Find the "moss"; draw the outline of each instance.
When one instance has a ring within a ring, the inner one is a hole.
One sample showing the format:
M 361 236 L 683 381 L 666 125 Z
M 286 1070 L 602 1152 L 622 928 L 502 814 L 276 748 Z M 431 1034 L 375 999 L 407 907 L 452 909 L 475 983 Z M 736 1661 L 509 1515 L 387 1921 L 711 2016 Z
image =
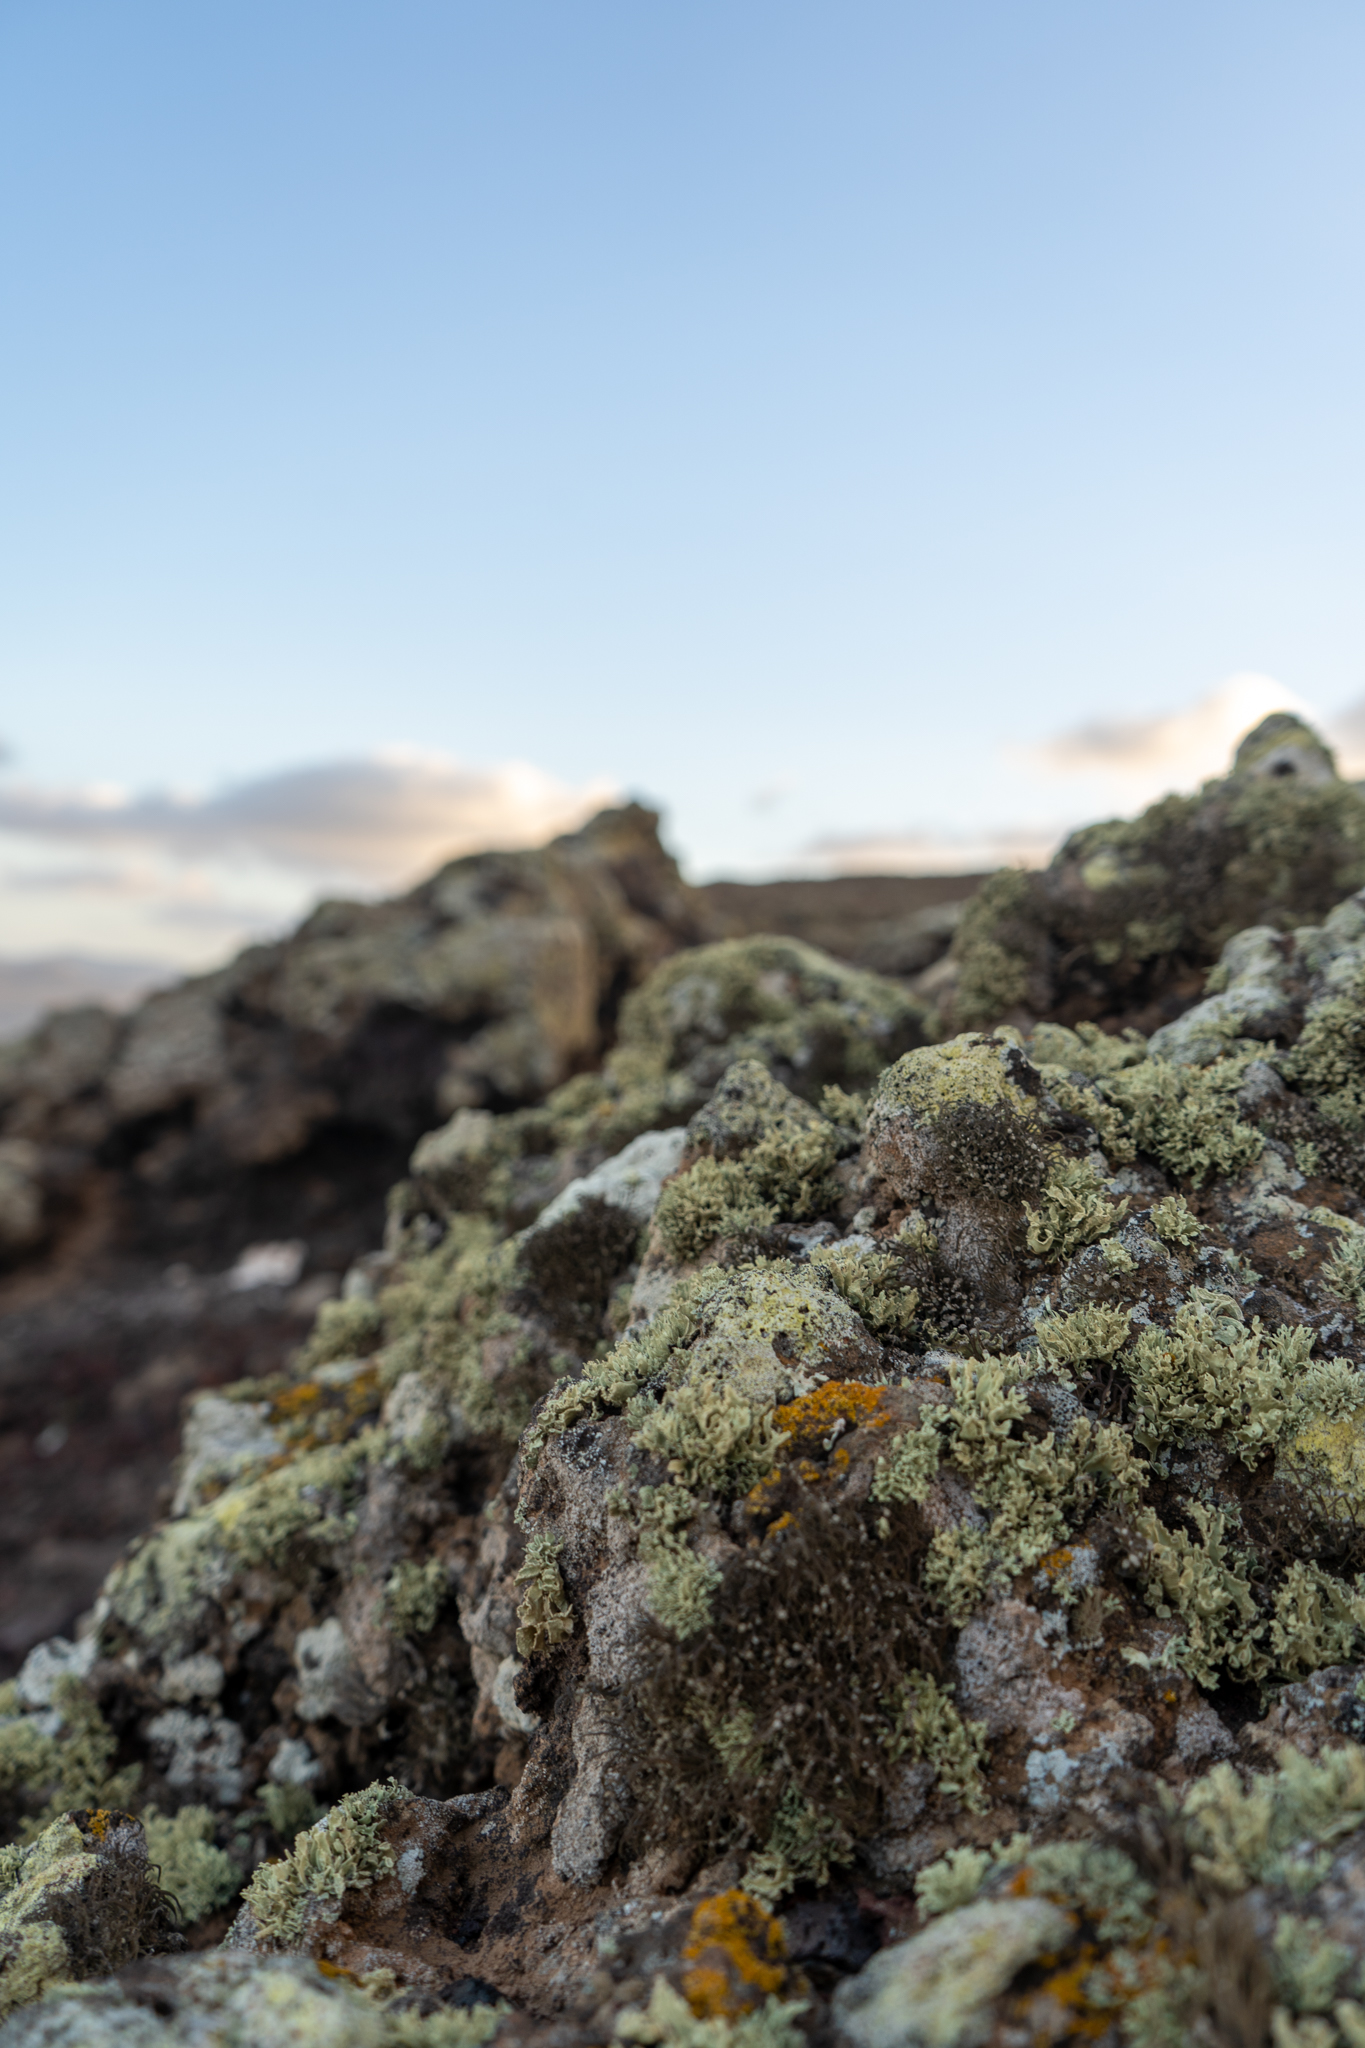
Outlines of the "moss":
M 1126 1199 L 1117 1203 L 1107 1198 L 1103 1181 L 1089 1162 L 1058 1154 L 1049 1161 L 1038 1208 L 1023 1205 L 1028 1222 L 1027 1243 L 1030 1251 L 1054 1261 L 1064 1260 L 1084 1246 L 1113 1233 L 1123 1221 L 1129 1207 Z
M 525 1560 L 515 1575 L 515 1582 L 527 1588 L 517 1609 L 516 1649 L 519 1657 L 527 1658 L 567 1640 L 574 1632 L 575 1622 L 557 1562 L 563 1547 L 562 1539 L 552 1531 L 535 1533 L 528 1542 Z
M 422 1565 L 408 1559 L 399 1563 L 389 1577 L 385 1590 L 385 1605 L 395 1630 L 402 1634 L 418 1636 L 428 1633 L 433 1627 L 449 1592 L 449 1580 L 445 1565 L 439 1557 L 430 1557 Z
M 254 1920 L 260 1942 L 285 1948 L 297 1944 L 303 1936 L 310 1908 L 340 1901 L 347 1890 L 367 1888 L 395 1868 L 395 1858 L 383 1832 L 384 1823 L 410 1794 L 393 1779 L 342 1797 L 323 1819 L 296 1840 L 288 1855 L 279 1862 L 260 1866 L 243 1898 Z
M 229 1855 L 214 1845 L 216 1815 L 205 1806 L 185 1806 L 172 1816 L 163 1815 L 151 1805 L 141 1815 L 146 1838 L 149 1863 L 158 1871 L 158 1883 L 175 1899 L 182 1922 L 190 1927 L 232 1898 L 241 1884 L 243 1872 Z

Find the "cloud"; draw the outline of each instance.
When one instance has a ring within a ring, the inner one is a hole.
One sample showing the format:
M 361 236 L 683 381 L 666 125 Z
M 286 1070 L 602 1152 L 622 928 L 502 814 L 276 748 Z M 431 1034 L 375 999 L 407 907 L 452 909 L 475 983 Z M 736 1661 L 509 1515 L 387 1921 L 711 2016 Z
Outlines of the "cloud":
M 1012 749 L 1018 759 L 1050 776 L 1100 777 L 1134 786 L 1133 799 L 1138 802 L 1175 787 L 1193 787 L 1209 777 L 1225 774 L 1237 743 L 1244 734 L 1272 711 L 1289 711 L 1313 718 L 1304 702 L 1269 676 L 1253 672 L 1234 674 L 1194 706 L 1147 719 L 1092 721 L 1037 744 Z
M 960 834 L 906 831 L 843 836 L 831 835 L 809 843 L 802 851 L 800 865 L 834 875 L 913 874 L 962 874 L 986 872 L 1002 866 L 1044 866 L 1065 834 L 1065 828 L 1020 827 Z
M 245 857 L 298 871 L 386 888 L 414 878 L 444 859 L 487 848 L 532 845 L 578 825 L 617 793 L 606 781 L 571 787 L 529 764 L 516 761 L 481 771 L 444 756 L 394 748 L 368 759 L 317 764 L 242 782 L 211 796 L 192 797 L 155 793 L 135 797 L 113 789 L 53 790 L 15 783 L 0 789 L 0 829 L 62 845 L 148 853 L 178 860 Z
M 1338 752 L 1338 771 L 1348 779 L 1365 779 L 1365 699 L 1360 699 L 1323 722 L 1322 731 Z

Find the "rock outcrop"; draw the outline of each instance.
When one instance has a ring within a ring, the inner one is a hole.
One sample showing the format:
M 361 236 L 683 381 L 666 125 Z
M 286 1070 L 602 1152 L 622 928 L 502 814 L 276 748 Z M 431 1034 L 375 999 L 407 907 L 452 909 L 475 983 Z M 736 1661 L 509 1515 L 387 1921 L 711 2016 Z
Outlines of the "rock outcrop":
M 1365 2024 L 1365 889 L 1291 931 L 1266 923 L 1228 935 L 1199 1001 L 1151 1037 L 1040 1019 L 928 1041 L 923 1007 L 904 989 L 783 938 L 733 940 L 667 957 L 622 1003 L 614 1050 L 531 1105 L 461 1104 L 415 1147 L 379 1245 L 356 1262 L 289 1367 L 200 1395 L 189 1416 L 175 1502 L 110 1573 L 78 1641 L 43 1644 L 0 1696 L 1 1885 L 57 1831 L 114 1809 L 137 1815 L 200 1953 L 133 1960 L 77 1990 L 46 1984 L 0 2030 L 0 2042 L 274 2040 L 272 2016 L 336 2042 L 683 2048 L 1012 2048 L 1025 2042 L 1356 2048 Z M 1339 800 L 1309 749 L 1281 728 L 1265 758 Z

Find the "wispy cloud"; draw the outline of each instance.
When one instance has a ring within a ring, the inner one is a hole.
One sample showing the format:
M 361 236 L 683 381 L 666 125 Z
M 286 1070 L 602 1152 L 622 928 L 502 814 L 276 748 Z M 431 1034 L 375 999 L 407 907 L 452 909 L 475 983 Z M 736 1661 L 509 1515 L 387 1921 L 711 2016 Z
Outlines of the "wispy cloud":
M 522 761 L 478 770 L 441 755 L 394 748 L 367 759 L 318 764 L 246 781 L 209 796 L 135 795 L 105 787 L 59 790 L 18 783 L 0 785 L 0 829 L 64 846 L 147 852 L 180 860 L 244 856 L 320 876 L 353 878 L 359 883 L 391 888 L 442 860 L 478 849 L 533 844 L 578 824 L 616 793 L 604 780 L 575 788 Z
M 288 928 L 321 893 L 384 894 L 414 882 L 445 859 L 478 850 L 538 844 L 581 823 L 617 793 L 605 780 L 572 786 L 523 761 L 479 769 L 437 754 L 394 748 L 365 759 L 316 764 L 268 775 L 204 795 L 129 792 L 109 787 L 55 788 L 0 776 L 0 952 L 33 958 L 74 952 L 164 962 L 171 970 L 209 965 L 241 943 Z
M 1044 865 L 1065 832 L 1063 826 L 1054 829 L 1034 827 L 959 833 L 923 831 L 889 831 L 847 836 L 829 835 L 808 843 L 802 850 L 801 866 L 836 875 L 980 873 L 1003 866 L 1037 866 Z
M 1270 712 L 1284 710 L 1312 718 L 1304 702 L 1269 676 L 1252 672 L 1236 673 L 1194 705 L 1141 720 L 1098 720 L 1079 725 L 1042 741 L 1010 750 L 1019 762 L 1048 777 L 1100 778 L 1128 785 L 1143 792 L 1138 801 L 1171 788 L 1191 788 L 1210 777 L 1225 773 L 1238 740 Z

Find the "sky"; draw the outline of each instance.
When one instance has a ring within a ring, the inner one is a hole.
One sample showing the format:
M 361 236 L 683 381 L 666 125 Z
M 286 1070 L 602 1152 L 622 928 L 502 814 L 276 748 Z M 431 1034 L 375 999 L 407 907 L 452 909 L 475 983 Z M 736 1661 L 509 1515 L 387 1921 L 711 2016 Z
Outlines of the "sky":
M 121 973 L 203 967 L 324 895 L 401 888 L 448 854 L 539 840 L 625 795 L 653 802 L 690 877 L 970 868 L 1045 855 L 1069 827 L 1218 773 L 1239 731 L 1278 706 L 1311 715 L 1365 775 L 1365 13 L 1355 4 L 1195 0 L 690 1 L 436 0 L 0 0 L 0 961 L 75 956 Z

